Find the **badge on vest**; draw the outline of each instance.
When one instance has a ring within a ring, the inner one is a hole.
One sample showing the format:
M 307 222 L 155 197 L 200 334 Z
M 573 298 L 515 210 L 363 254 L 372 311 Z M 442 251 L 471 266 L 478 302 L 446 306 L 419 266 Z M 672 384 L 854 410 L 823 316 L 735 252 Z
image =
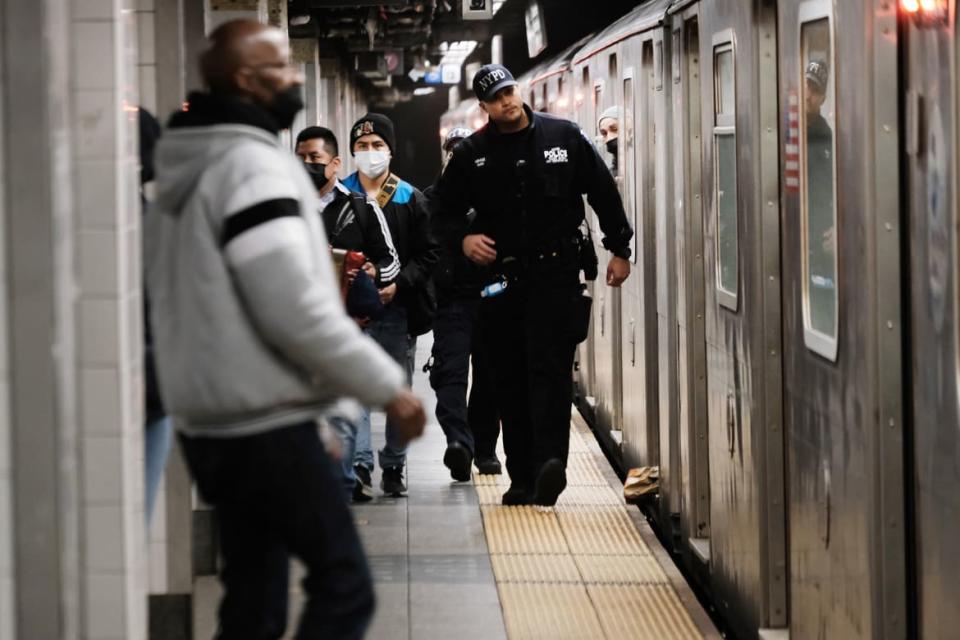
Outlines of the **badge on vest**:
M 559 147 L 555 147 L 544 151 L 545 160 L 547 164 L 566 163 L 568 162 L 568 152 L 566 149 Z

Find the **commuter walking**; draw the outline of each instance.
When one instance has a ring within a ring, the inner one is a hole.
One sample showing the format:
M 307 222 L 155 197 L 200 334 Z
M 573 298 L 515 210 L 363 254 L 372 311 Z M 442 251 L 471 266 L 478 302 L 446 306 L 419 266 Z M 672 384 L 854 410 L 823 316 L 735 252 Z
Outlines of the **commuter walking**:
M 400 259 L 401 269 L 396 281 L 380 290 L 385 309 L 381 317 L 368 327 L 367 331 L 405 370 L 408 384 L 412 384 L 416 337 L 430 330 L 436 306 L 432 277 L 441 249 L 431 232 L 424 194 L 390 171 L 390 163 L 395 147 L 395 133 L 392 121 L 382 114 L 368 113 L 351 126 L 350 147 L 359 169 L 344 180 L 345 186 L 356 193 L 365 194 L 380 206 L 385 216 Z M 381 488 L 387 496 L 401 496 L 407 492 L 403 476 L 406 459 L 406 446 L 398 436 L 396 426 L 388 414 L 386 425 L 386 445 L 377 453 L 382 473 Z M 369 410 L 359 425 L 354 463 L 358 480 L 354 496 L 358 502 L 373 498 L 371 475 L 374 467 Z
M 384 214 L 376 203 L 365 195 L 352 192 L 341 183 L 338 175 L 342 164 L 338 141 L 332 130 L 318 125 L 301 130 L 296 139 L 296 153 L 301 159 L 317 190 L 320 203 L 320 215 L 330 246 L 337 249 L 362 252 L 367 259 L 362 268 L 378 287 L 388 286 L 395 281 L 400 271 L 400 262 Z M 340 441 L 340 456 L 338 472 L 348 498 L 352 498 L 357 482 L 353 461 L 355 455 L 358 424 L 364 417 L 364 408 L 345 402 L 340 405 L 342 410 L 328 419 Z M 348 278 L 356 278 L 359 274 L 349 273 Z M 370 294 L 377 302 L 372 285 Z M 367 322 L 369 318 L 360 318 L 360 322 Z
M 300 162 L 285 150 L 278 136 L 301 108 L 299 72 L 290 64 L 288 43 L 282 31 L 251 21 L 229 21 L 212 32 L 200 64 L 208 92 L 189 95 L 189 110 L 174 115 L 156 150 L 157 200 L 147 222 L 145 254 L 160 387 L 167 410 L 173 418 L 192 475 L 203 498 L 215 508 L 219 524 L 224 592 L 219 611 L 218 639 L 280 639 L 286 626 L 290 553 L 300 558 L 308 570 L 302 586 L 307 597 L 296 638 L 361 638 L 371 618 L 374 603 L 370 575 L 350 513 L 318 435 L 317 420 L 343 394 L 386 409 L 402 442 L 421 434 L 425 421 L 423 406 L 403 384 L 403 372 L 344 312 L 318 213 L 317 191 Z
M 475 461 L 480 474 L 501 474 L 502 468 L 495 451 L 500 429 L 492 369 L 482 339 L 479 312 L 480 294 L 489 276 L 488 270 L 469 261 L 460 250 L 444 247 L 435 276 L 438 305 L 434 324 L 430 371 L 430 383 L 436 394 L 436 417 L 446 436 L 448 445 L 443 460 L 455 481 L 470 480 L 471 463 Z M 473 133 L 470 129 L 456 127 L 449 132 L 443 142 L 444 168 L 456 145 Z M 423 191 L 432 207 L 434 185 Z M 476 213 L 472 209 L 467 215 L 471 222 Z M 467 392 L 470 379 L 469 402 Z M 431 217 L 438 215 L 431 210 Z
M 486 65 L 474 76 L 473 89 L 490 123 L 456 147 L 436 187 L 435 229 L 449 247 L 458 248 L 474 263 L 490 267 L 494 275 L 481 306 L 484 336 L 496 378 L 510 488 L 502 497 L 503 504 L 553 505 L 566 485 L 573 361 L 576 345 L 587 337 L 591 304 L 579 279 L 580 270 L 597 266 L 578 228 L 584 218 L 583 193 L 599 217 L 605 247 L 613 253 L 606 275 L 607 285 L 618 286 L 630 275 L 629 244 L 632 234 L 613 178 L 584 131 L 570 121 L 534 112 L 524 103 L 511 72 L 501 65 Z M 477 218 L 469 224 L 466 214 L 472 206 Z

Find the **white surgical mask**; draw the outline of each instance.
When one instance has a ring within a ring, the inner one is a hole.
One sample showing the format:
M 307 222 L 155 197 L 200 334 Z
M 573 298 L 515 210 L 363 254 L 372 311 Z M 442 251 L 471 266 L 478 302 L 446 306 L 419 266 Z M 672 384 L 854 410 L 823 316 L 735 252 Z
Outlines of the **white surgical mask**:
M 360 172 L 369 178 L 374 179 L 382 175 L 389 167 L 390 155 L 388 151 L 359 151 L 355 153 L 355 158 Z

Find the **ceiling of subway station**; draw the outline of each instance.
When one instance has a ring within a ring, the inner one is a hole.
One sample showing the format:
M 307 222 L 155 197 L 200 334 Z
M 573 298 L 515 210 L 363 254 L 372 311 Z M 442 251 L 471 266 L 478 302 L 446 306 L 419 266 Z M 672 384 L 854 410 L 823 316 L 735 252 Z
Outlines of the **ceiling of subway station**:
M 531 0 L 493 0 L 494 14 L 490 20 L 463 20 L 462 4 L 471 0 L 290 0 L 288 8 L 291 38 L 317 38 L 322 57 L 337 57 L 356 74 L 357 82 L 366 89 L 372 104 L 387 107 L 412 99 L 417 88 L 419 94 L 445 88 L 451 85 L 426 85 L 423 75 L 443 62 L 459 66 L 472 61 L 488 62 L 491 58 L 489 45 L 492 35 L 503 36 L 503 61 L 518 74 L 533 64 L 526 51 L 525 13 Z M 604 0 L 585 16 L 581 2 L 573 0 L 539 0 L 539 7 L 544 16 L 548 46 L 538 59 L 567 46 L 604 21 L 622 15 L 640 0 Z

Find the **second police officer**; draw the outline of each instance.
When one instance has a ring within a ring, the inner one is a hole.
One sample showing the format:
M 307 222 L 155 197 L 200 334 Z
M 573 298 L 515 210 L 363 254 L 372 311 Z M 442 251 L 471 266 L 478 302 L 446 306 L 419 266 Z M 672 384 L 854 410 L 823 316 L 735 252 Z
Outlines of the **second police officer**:
M 604 246 L 614 254 L 605 273 L 608 286 L 620 286 L 630 274 L 629 245 L 632 235 L 615 182 L 592 143 L 574 122 L 533 111 L 524 103 L 511 72 L 500 64 L 485 65 L 474 77 L 473 89 L 490 123 L 457 147 L 437 185 L 434 226 L 451 251 L 458 250 L 476 264 L 489 265 L 494 277 L 480 306 L 487 346 L 495 374 L 510 487 L 502 498 L 503 504 L 553 505 L 566 485 L 572 373 L 576 345 L 586 338 L 591 307 L 579 277 L 582 266 L 588 267 L 590 252 L 579 230 L 584 217 L 583 193 L 600 220 Z M 466 211 L 474 207 L 477 217 L 468 229 Z

